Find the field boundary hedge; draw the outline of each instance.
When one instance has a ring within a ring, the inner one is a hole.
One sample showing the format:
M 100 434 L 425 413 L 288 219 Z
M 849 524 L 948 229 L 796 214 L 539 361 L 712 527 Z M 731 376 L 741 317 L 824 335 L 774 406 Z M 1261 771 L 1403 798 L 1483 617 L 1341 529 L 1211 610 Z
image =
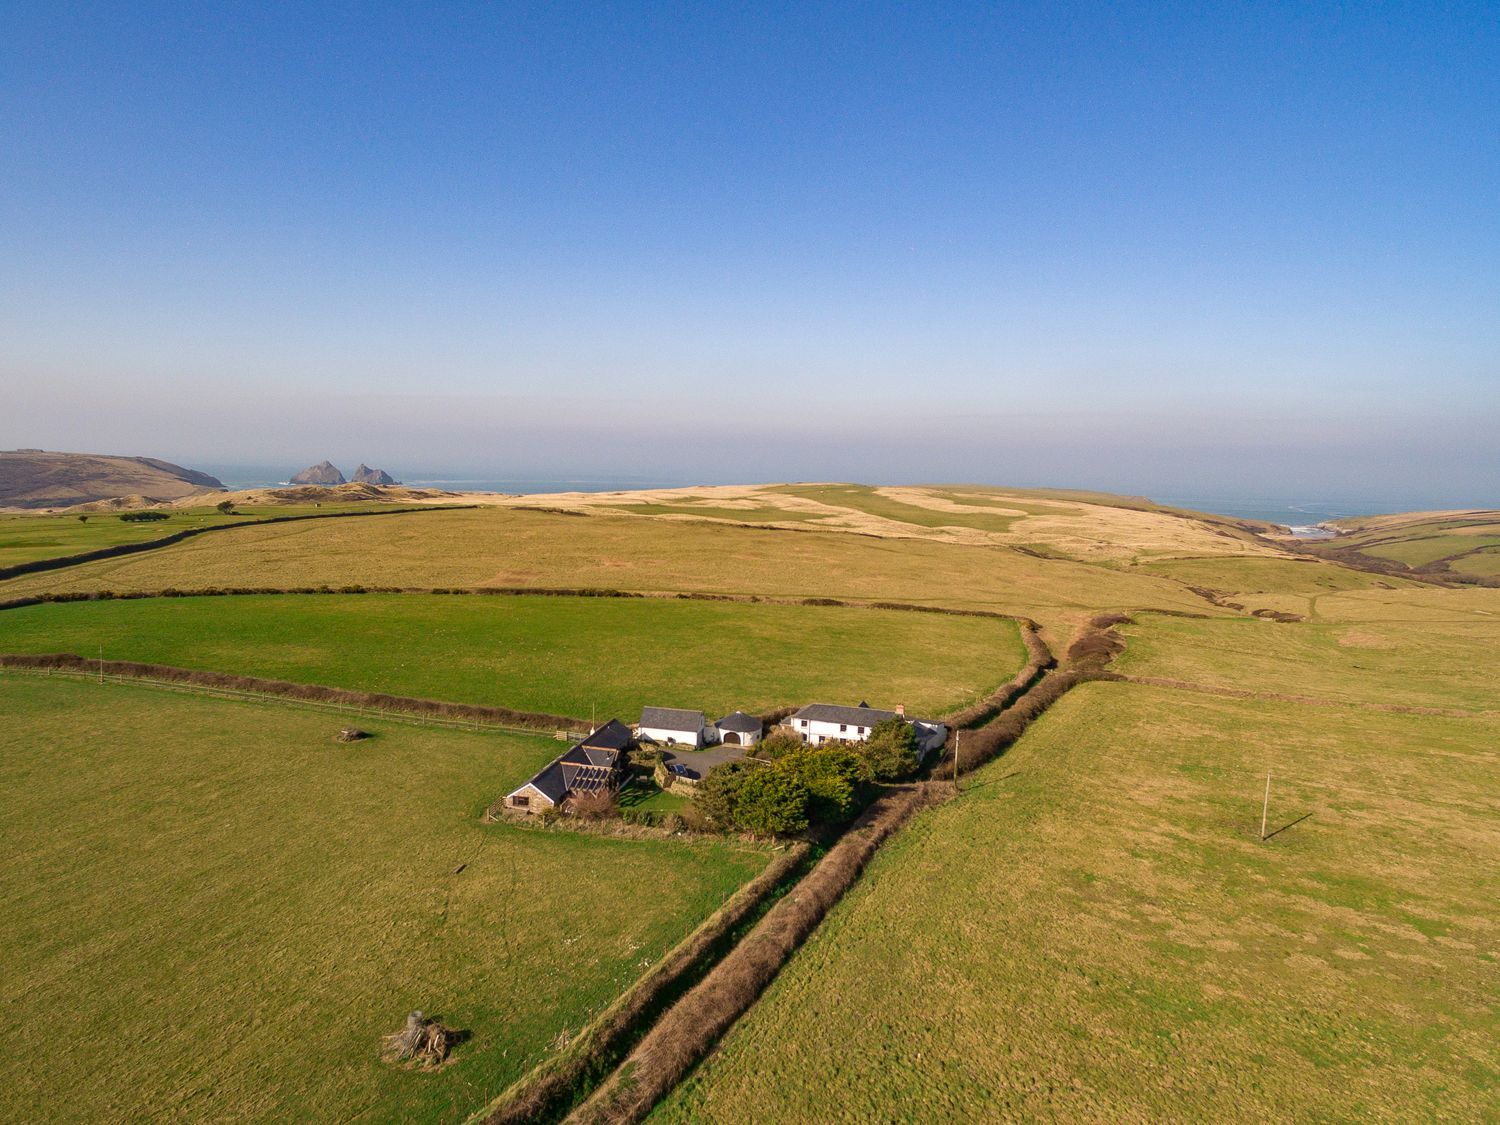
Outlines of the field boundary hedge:
M 774 859 L 757 877 L 743 887 L 574 1037 L 563 1051 L 542 1062 L 469 1119 L 491 1125 L 506 1125 L 555 1117 L 567 1109 L 590 1079 L 600 1077 L 622 1052 L 627 1041 L 676 996 L 676 991 L 722 949 L 723 943 L 793 875 L 811 853 L 811 844 L 798 842 Z
M 828 598 L 780 598 L 771 596 L 668 591 L 634 591 L 615 588 L 487 586 L 479 587 L 406 587 L 354 584 L 336 586 L 323 584 L 315 586 L 278 587 L 218 586 L 191 588 L 166 587 L 156 590 L 128 591 L 100 590 L 31 594 L 0 601 L 0 611 L 42 604 L 94 601 L 195 597 L 391 594 L 442 596 L 520 596 L 675 600 L 770 605 L 871 609 L 985 619 L 1014 621 L 1023 626 L 1023 642 L 1026 622 L 1036 626 L 1030 619 L 997 611 L 889 602 L 865 602 Z
M 303 514 L 253 518 L 239 523 L 185 529 L 157 539 L 111 546 L 80 553 L 0 567 L 0 581 L 31 574 L 66 568 L 86 563 L 157 550 L 201 535 L 240 528 L 310 520 L 393 515 L 435 511 L 473 509 L 480 505 L 439 505 L 409 508 Z
M 382 711 L 442 719 L 480 722 L 542 732 L 587 728 L 586 719 L 498 707 L 458 703 L 353 690 L 137 662 L 87 658 L 71 653 L 47 654 L 0 654 L 0 667 L 42 671 L 53 670 L 86 675 L 98 674 L 151 682 L 189 685 L 207 690 L 234 691 L 306 702 L 335 704 L 372 711 Z
M 793 954 L 856 881 L 881 845 L 922 809 L 951 800 L 957 793 L 947 781 L 929 780 L 895 787 L 872 803 L 822 859 L 696 986 L 670 1007 L 598 1089 L 565 1120 L 576 1123 L 638 1122 L 709 1053 L 727 1031 L 756 1001 Z M 1129 619 L 1123 614 L 1095 616 L 1078 634 L 1068 652 L 1080 664 L 1046 672 L 993 721 L 980 729 L 978 743 L 959 768 L 964 775 L 1004 753 L 1051 705 L 1079 683 L 1117 678 L 1102 669 L 1125 644 L 1113 627 Z

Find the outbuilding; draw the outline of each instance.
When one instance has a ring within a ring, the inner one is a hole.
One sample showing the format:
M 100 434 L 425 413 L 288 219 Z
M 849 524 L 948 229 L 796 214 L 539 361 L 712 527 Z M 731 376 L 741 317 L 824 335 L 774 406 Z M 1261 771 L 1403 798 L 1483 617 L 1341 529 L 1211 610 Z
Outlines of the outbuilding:
M 750 746 L 759 742 L 763 736 L 764 724 L 761 719 L 738 710 L 720 719 L 714 724 L 719 734 L 720 741 L 726 745 L 735 745 Z
M 708 724 L 702 711 L 657 707 L 645 707 L 637 728 L 638 737 L 643 740 L 670 745 L 685 745 L 696 749 L 719 742 L 719 732 L 715 726 Z

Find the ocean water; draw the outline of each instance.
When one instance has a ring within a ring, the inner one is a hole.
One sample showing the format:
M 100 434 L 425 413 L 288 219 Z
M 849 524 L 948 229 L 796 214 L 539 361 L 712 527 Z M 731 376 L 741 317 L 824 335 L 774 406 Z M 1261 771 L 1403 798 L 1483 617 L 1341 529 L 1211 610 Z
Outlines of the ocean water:
M 1409 504 L 1338 500 L 1317 500 L 1210 496 L 1152 496 L 1161 504 L 1244 519 L 1263 520 L 1291 527 L 1304 527 L 1339 518 L 1412 510 Z

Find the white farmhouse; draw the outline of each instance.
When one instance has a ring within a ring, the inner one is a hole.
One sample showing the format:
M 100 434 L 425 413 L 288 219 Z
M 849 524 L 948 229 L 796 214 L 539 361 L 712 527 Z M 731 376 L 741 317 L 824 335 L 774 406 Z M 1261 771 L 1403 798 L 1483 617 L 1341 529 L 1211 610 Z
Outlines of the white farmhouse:
M 671 708 L 645 707 L 636 731 L 640 740 L 674 745 L 685 745 L 696 749 L 717 743 L 719 739 L 718 728 L 707 722 L 702 711 Z
M 907 719 L 901 706 L 894 712 L 872 708 L 865 702 L 856 707 L 822 704 L 810 704 L 800 709 L 787 720 L 788 725 L 807 743 L 817 745 L 827 741 L 866 741 L 876 723 L 900 717 L 913 728 L 919 756 L 923 757 L 945 743 L 948 731 L 944 724 L 924 719 Z

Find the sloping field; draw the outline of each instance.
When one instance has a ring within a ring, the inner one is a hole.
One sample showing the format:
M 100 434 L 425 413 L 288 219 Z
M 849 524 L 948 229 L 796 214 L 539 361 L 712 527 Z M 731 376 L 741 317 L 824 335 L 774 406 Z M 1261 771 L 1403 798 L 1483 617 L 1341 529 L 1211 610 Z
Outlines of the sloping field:
M 1328 619 L 1291 624 L 1244 618 L 1207 621 L 1152 617 L 1122 628 L 1130 640 L 1125 653 L 1112 665 L 1115 671 L 1230 688 L 1375 704 L 1500 711 L 1500 696 L 1494 652 L 1500 621 L 1477 619 L 1438 621 Z
M 619 840 L 480 824 L 484 806 L 558 751 L 554 741 L 376 723 L 369 742 L 336 745 L 337 718 L 295 708 L 204 699 L 138 688 L 0 674 L 0 824 L 8 851 L 0 872 L 1 1033 L 13 1047 L 0 1057 L 0 1115 L 7 1120 L 459 1121 L 577 1028 L 764 866 L 764 853 L 728 843 Z M 379 1063 L 380 1039 L 417 1007 L 472 1035 L 442 1072 L 423 1075 Z
M 1017 626 L 1011 620 L 851 608 L 650 599 L 366 594 L 210 597 L 44 604 L 0 612 L 0 653 L 67 652 L 146 662 L 565 715 L 635 720 L 644 704 L 704 708 L 714 718 L 737 709 L 760 711 L 818 700 L 904 704 L 915 714 L 942 713 L 988 693 L 1013 675 L 1026 661 Z
M 925 814 L 880 852 L 871 868 L 721 1046 L 655 1114 L 661 1121 L 956 1120 L 1484 1120 L 1496 1115 L 1500 1064 L 1493 951 L 1500 936 L 1500 812 L 1494 804 L 1500 723 L 1242 701 L 1122 684 L 1089 684 L 1068 695 L 1003 758 L 980 773 L 961 799 Z M 1258 840 L 1265 768 L 1275 768 L 1268 841 Z
M 1151 606 L 1213 612 L 1212 608 L 1168 579 L 1063 560 L 1043 560 L 1003 548 L 903 539 L 893 540 L 836 532 L 763 529 L 614 514 L 562 515 L 497 507 L 253 527 L 207 536 L 156 552 L 0 582 L 0 599 L 47 591 L 192 589 L 213 586 L 289 587 L 311 585 L 587 587 L 884 600 L 1027 614 L 1051 625 L 1069 626 L 1099 609 Z
M 75 515 L 0 515 L 0 567 L 84 553 L 108 547 L 160 539 L 188 529 L 237 526 L 261 518 L 317 515 L 324 517 L 350 511 L 371 510 L 372 505 L 303 505 L 237 507 L 233 515 L 226 515 L 209 506 L 162 508 L 167 519 L 141 522 L 120 520 L 119 514 L 104 512 L 89 515 L 82 521 Z

